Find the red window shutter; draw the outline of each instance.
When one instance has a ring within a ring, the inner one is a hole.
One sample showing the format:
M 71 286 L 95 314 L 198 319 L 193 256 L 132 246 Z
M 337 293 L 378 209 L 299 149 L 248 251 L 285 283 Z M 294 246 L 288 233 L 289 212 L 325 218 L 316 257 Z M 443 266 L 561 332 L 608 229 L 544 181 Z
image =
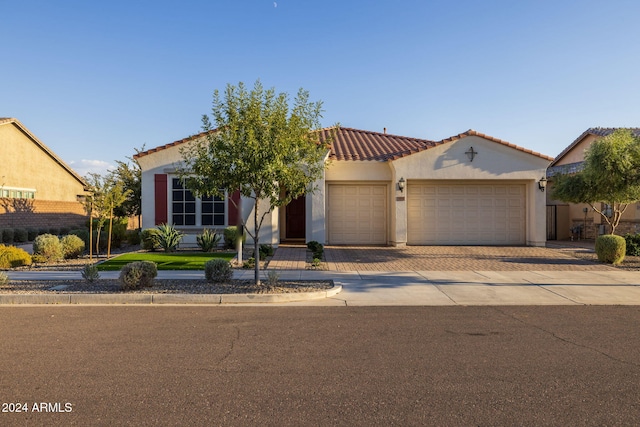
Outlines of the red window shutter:
M 168 195 L 167 186 L 167 174 L 154 174 L 155 210 L 155 225 L 163 224 L 168 222 L 168 206 L 167 193 Z
M 240 194 L 239 190 L 234 191 L 228 199 L 228 219 L 229 225 L 238 225 L 239 223 L 238 219 L 239 215 L 239 211 L 236 205 L 240 207 Z M 232 201 L 235 201 L 235 206 Z

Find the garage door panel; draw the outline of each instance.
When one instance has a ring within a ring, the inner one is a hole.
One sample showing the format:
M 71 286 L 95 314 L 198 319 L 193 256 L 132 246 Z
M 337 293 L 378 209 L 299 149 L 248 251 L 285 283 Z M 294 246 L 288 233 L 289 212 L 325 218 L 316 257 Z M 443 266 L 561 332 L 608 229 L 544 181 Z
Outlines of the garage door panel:
M 409 182 L 407 191 L 408 244 L 525 244 L 525 186 L 521 184 L 485 184 L 463 183 L 448 184 L 440 183 L 413 183 Z
M 387 194 L 386 185 L 344 184 L 330 184 L 328 188 L 328 240 L 330 244 L 387 244 Z

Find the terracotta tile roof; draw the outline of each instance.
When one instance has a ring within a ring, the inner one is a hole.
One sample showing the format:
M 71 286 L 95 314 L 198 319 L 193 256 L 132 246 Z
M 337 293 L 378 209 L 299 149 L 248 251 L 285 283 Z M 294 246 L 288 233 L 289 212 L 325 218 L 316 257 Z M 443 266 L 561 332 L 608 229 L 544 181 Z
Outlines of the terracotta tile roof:
M 330 160 L 387 161 L 424 150 L 439 144 L 433 141 L 394 135 L 383 133 L 341 127 L 339 128 L 330 128 L 320 130 L 321 134 L 321 140 L 325 140 L 332 134 Z
M 174 142 L 163 145 L 147 150 L 136 153 L 133 157 L 135 159 L 160 151 L 192 141 L 196 140 L 205 136 L 210 132 L 214 132 L 217 130 L 212 130 L 210 131 L 202 132 Z
M 321 141 L 331 137 L 330 154 L 329 159 L 343 161 L 387 161 L 394 160 L 470 136 L 477 136 L 542 158 L 551 161 L 552 158 L 493 137 L 471 130 L 439 141 L 435 141 L 343 127 L 332 127 L 319 130 Z M 136 154 L 133 158 L 137 158 L 192 141 L 205 136 L 208 132 L 198 134 Z
M 25 127 L 20 121 L 15 118 L 0 118 L 0 125 L 12 124 L 20 129 L 20 130 L 49 156 L 64 169 L 78 181 L 86 188 L 87 184 L 83 178 L 74 170 L 70 167 Z
M 630 129 L 634 134 L 636 136 L 640 137 L 640 128 L 613 128 L 593 127 L 595 128 L 590 128 L 585 131 L 568 146 L 554 159 L 550 166 L 554 166 L 559 160 L 581 142 L 585 137 L 589 135 L 593 135 L 599 137 L 604 137 L 609 135 L 616 130 L 621 129 Z

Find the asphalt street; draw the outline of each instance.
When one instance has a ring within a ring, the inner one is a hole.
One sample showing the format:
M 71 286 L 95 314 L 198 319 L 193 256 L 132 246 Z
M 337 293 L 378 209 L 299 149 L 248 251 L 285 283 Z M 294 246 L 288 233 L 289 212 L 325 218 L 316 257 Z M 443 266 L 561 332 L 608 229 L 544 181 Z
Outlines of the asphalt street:
M 0 306 L 0 425 L 194 425 L 198 426 L 225 425 L 364 425 L 636 425 L 640 417 L 640 307 L 634 306 L 306 307 L 152 306 Z

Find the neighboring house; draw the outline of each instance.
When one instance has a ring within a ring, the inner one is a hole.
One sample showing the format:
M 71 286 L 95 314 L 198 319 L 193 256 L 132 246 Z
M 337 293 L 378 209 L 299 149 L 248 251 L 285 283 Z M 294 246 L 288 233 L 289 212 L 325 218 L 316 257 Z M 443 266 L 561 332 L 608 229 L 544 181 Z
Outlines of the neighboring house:
M 86 194 L 86 185 L 82 178 L 67 165 L 15 118 L 0 118 L 0 155 L 4 165 L 0 171 L 0 227 L 21 228 L 47 228 L 76 227 L 84 224 L 88 217 L 80 201 Z
M 593 239 L 599 235 L 610 232 L 599 214 L 594 211 L 588 204 L 572 204 L 548 198 L 547 203 L 547 238 L 551 240 L 582 239 Z M 605 128 L 597 127 L 588 129 L 584 132 L 558 155 L 548 168 L 547 175 L 551 186 L 553 178 L 556 174 L 570 174 L 580 171 L 583 166 L 585 152 L 595 140 L 609 135 L 619 128 Z M 628 207 L 621 220 L 616 232 L 617 234 L 636 233 L 640 224 L 640 205 L 635 204 Z M 640 128 L 630 128 L 636 136 L 640 136 Z
M 544 176 L 551 158 L 472 130 L 441 141 L 433 141 L 340 127 L 336 133 L 327 157 L 328 166 L 314 191 L 273 212 L 265 221 L 261 242 L 277 244 L 284 240 L 297 239 L 335 245 L 520 245 L 544 246 L 546 241 L 545 196 L 538 183 Z M 194 235 L 206 227 L 219 228 L 236 223 L 232 204 L 226 200 L 198 200 L 182 187 L 176 174 L 176 166 L 181 162 L 180 147 L 207 135 L 200 134 L 140 153 L 135 156 L 142 169 L 142 190 L 143 228 L 150 228 L 166 221 Z M 251 207 L 243 205 L 243 216 L 248 219 Z M 321 137 L 326 138 L 334 129 L 323 129 Z

